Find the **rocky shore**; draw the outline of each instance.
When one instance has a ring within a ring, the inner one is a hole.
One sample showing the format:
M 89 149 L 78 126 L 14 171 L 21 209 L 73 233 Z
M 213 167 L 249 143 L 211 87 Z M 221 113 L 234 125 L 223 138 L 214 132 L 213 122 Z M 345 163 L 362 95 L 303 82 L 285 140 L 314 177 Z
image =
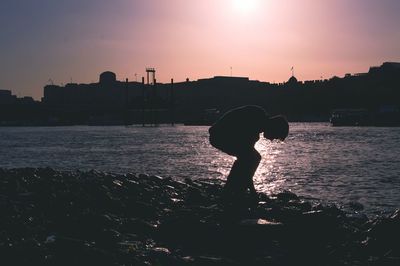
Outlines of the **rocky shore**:
M 219 180 L 187 180 L 183 182 L 161 177 L 142 174 L 132 174 L 118 175 L 93 171 L 60 172 L 49 168 L 41 169 L 26 168 L 22 169 L 0 169 L 0 265 L 400 265 L 400 210 L 388 216 L 371 219 L 359 213 L 345 213 L 332 204 L 327 206 L 308 202 L 289 192 L 282 193 L 269 197 L 260 193 L 260 202 L 255 205 L 245 200 L 231 204 L 222 201 L 223 182 Z

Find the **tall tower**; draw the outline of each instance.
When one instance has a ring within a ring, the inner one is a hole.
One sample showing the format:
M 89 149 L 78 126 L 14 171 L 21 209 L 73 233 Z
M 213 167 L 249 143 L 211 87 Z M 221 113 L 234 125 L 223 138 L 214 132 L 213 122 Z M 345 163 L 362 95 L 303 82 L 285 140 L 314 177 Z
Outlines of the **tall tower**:
M 147 85 L 154 85 L 155 83 L 156 78 L 155 73 L 156 72 L 155 68 L 146 68 L 147 78 Z

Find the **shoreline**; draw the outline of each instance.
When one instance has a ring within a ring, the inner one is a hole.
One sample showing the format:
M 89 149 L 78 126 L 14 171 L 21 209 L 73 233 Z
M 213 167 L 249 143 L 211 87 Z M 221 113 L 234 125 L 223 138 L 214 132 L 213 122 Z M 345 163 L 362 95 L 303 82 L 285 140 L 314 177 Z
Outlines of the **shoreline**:
M 138 265 L 314 265 L 397 265 L 400 261 L 400 241 L 395 234 L 400 228 L 400 211 L 396 210 L 393 214 L 371 219 L 364 215 L 344 212 L 336 206 L 311 203 L 290 192 L 284 192 L 270 196 L 259 194 L 260 200 L 257 206 L 251 206 L 245 200 L 232 205 L 221 200 L 224 182 L 220 180 L 195 180 L 175 181 L 169 178 L 139 174 L 116 174 L 93 171 L 57 171 L 50 168 L 22 168 L 18 169 L 0 169 L 0 254 L 7 265 Z

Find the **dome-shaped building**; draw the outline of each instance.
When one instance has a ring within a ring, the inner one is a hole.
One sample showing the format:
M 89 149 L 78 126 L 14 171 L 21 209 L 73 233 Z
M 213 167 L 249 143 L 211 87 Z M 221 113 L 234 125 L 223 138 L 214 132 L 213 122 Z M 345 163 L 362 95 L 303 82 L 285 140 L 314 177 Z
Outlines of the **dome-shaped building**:
M 297 84 L 298 82 L 297 78 L 295 76 L 291 76 L 287 82 L 287 84 Z
M 100 74 L 99 82 L 102 84 L 110 84 L 116 82 L 116 74 L 110 71 L 106 71 Z

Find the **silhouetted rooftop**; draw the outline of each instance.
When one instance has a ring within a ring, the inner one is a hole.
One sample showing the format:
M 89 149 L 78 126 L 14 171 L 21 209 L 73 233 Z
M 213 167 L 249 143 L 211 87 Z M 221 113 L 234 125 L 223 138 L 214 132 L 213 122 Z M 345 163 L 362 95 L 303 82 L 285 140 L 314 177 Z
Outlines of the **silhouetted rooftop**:
M 210 80 L 219 81 L 249 81 L 249 78 L 247 77 L 241 77 L 225 76 L 215 76 L 212 78 L 199 79 L 198 81 L 212 81 Z
M 291 76 L 287 82 L 287 83 L 292 84 L 298 83 L 298 81 L 296 77 L 295 76 Z
M 388 66 L 398 68 L 400 68 L 400 63 L 396 62 L 386 62 L 381 66 Z
M 11 91 L 9 90 L 5 90 L 1 89 L 0 92 L 0 96 L 11 96 Z
M 116 74 L 114 72 L 108 71 L 106 71 L 100 74 L 100 83 L 111 83 L 116 81 Z

